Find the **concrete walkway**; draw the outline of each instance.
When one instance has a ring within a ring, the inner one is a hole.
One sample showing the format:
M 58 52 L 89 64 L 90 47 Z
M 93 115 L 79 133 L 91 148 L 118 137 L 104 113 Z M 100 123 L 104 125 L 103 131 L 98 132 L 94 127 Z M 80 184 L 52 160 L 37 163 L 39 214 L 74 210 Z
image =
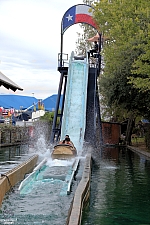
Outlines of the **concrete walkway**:
M 134 152 L 141 154 L 149 158 L 150 158 L 150 152 L 143 150 L 140 149 L 140 145 L 139 147 L 129 146 L 128 144 L 127 148 Z

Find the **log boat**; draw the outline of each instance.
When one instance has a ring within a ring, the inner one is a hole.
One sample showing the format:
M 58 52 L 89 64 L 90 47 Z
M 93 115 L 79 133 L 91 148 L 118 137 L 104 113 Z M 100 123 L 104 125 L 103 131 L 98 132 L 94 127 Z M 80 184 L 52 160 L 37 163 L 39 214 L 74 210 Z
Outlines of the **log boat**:
M 51 155 L 52 159 L 68 159 L 73 158 L 77 155 L 77 151 L 75 147 L 73 145 L 67 144 L 58 144 L 54 146 L 54 149 Z

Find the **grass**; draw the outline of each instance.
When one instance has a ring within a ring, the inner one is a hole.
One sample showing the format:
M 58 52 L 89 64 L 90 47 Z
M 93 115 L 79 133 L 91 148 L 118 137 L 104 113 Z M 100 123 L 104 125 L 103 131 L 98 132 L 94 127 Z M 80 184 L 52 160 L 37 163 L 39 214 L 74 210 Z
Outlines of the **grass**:
M 131 139 L 133 145 L 134 144 L 140 143 L 143 144 L 141 143 L 145 144 L 145 137 L 136 137 Z

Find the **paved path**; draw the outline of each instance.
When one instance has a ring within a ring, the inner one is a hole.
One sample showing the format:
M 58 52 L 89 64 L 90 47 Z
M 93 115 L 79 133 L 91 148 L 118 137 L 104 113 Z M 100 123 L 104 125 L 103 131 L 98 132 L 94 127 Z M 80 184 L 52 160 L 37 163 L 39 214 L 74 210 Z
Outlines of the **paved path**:
M 128 146 L 127 147 L 127 148 L 134 152 L 139 153 L 149 158 L 150 158 L 150 152 L 145 151 L 140 149 L 140 147 Z

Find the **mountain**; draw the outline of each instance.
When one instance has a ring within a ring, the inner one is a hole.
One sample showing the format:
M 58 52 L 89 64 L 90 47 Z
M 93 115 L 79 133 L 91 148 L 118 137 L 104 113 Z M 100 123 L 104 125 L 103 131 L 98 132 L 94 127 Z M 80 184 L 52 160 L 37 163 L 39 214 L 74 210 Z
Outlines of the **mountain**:
M 57 95 L 55 94 L 49 97 L 44 100 L 43 101 L 45 109 L 45 110 L 50 111 L 54 111 L 56 106 L 57 99 Z M 62 105 L 62 97 L 61 95 L 60 102 L 60 106 L 59 107 L 63 106 Z
M 29 109 L 33 109 L 33 105 L 36 104 L 36 108 L 38 108 L 38 102 L 39 100 L 34 97 L 27 96 L 15 95 L 0 95 L 0 107 L 11 109 L 9 108 L 13 108 L 17 110 L 31 108 Z M 57 94 L 55 94 L 43 100 L 42 103 L 44 103 L 45 110 L 50 111 L 54 111 L 56 106 L 57 98 Z M 60 106 L 61 108 L 62 102 L 62 97 L 61 95 Z

